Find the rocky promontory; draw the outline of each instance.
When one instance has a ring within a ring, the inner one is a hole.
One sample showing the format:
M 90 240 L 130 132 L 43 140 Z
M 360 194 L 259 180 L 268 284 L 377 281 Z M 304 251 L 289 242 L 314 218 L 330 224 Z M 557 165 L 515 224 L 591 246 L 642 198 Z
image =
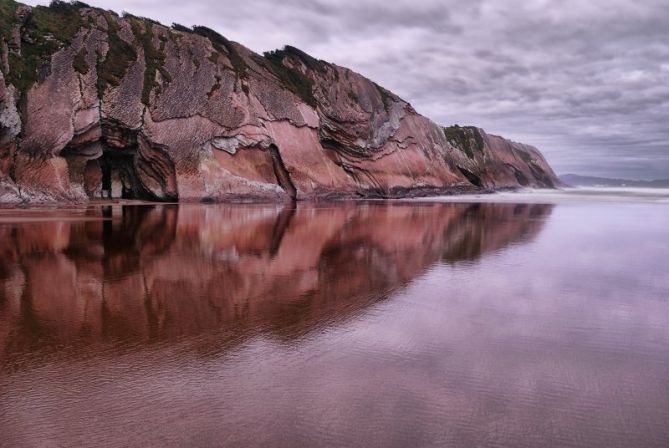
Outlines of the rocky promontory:
M 0 0 L 0 202 L 81 201 L 91 198 L 109 197 L 175 201 L 278 200 L 349 197 L 395 197 L 520 187 L 553 187 L 561 183 L 537 149 L 492 135 L 477 127 L 442 127 L 417 113 L 409 103 L 368 79 L 348 69 L 316 59 L 293 47 L 259 55 L 205 27 L 164 26 L 149 19 L 117 14 L 80 3 L 53 2 L 49 7 L 29 7 L 10 0 Z

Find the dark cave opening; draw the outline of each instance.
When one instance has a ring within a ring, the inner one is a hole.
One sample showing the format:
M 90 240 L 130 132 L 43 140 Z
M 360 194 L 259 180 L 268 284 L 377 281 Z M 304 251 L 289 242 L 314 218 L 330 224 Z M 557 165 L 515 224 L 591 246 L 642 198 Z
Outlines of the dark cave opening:
M 131 199 L 153 201 L 178 201 L 178 194 L 175 164 L 171 158 L 167 147 L 150 141 L 142 133 L 123 124 L 112 120 L 103 120 L 100 124 L 100 134 L 97 139 L 91 140 L 75 137 L 60 155 L 67 160 L 70 180 L 73 184 L 83 186 L 86 195 L 92 199 Z
M 106 193 L 107 198 L 112 199 L 112 172 L 110 164 L 104 163 L 100 165 L 102 175 L 101 182 L 101 197 L 105 197 Z
M 156 198 L 142 184 L 137 174 L 134 154 L 130 154 L 119 151 L 104 151 L 102 156 L 98 160 L 101 172 L 100 186 L 101 188 L 101 197 L 106 197 L 112 199 L 130 199 L 151 200 Z
M 83 168 L 82 179 L 85 192 L 92 199 L 129 199 L 152 200 L 156 198 L 142 185 L 137 173 L 134 154 L 123 151 L 105 149 L 99 157 L 86 160 L 83 166 L 75 161 L 77 155 L 71 155 L 68 159 L 71 172 L 71 176 Z
M 144 142 L 130 143 L 123 147 L 111 146 L 101 140 L 83 145 L 71 146 L 64 149 L 61 154 L 67 161 L 70 180 L 73 184 L 81 185 L 89 199 L 131 199 L 151 201 L 170 201 L 178 199 L 175 168 L 164 148 Z

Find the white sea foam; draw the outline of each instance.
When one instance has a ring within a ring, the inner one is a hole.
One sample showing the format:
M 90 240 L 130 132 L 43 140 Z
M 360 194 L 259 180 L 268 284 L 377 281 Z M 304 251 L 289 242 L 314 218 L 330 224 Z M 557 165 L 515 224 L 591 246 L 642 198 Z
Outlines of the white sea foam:
M 510 192 L 499 192 L 491 194 L 473 194 L 419 198 L 418 201 L 468 202 L 542 203 L 586 202 L 590 201 L 605 202 L 629 202 L 656 203 L 669 204 L 669 189 L 663 188 L 637 188 L 615 187 L 577 187 L 579 188 L 549 189 L 526 189 Z

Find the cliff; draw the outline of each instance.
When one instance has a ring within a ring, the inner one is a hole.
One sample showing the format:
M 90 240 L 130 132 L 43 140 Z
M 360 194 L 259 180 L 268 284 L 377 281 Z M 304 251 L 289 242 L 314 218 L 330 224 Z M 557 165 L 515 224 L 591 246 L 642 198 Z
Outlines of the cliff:
M 75 200 L 104 196 L 161 200 L 192 200 L 215 201 L 247 199 L 281 200 L 323 197 L 390 197 L 516 187 L 553 187 L 560 182 L 536 148 L 512 142 L 474 127 L 442 127 L 417 113 L 406 101 L 351 70 L 315 59 L 293 47 L 260 55 L 203 27 L 164 26 L 150 20 L 91 8 L 82 3 L 53 2 L 50 7 L 28 7 L 9 0 L 0 0 L 0 201 Z

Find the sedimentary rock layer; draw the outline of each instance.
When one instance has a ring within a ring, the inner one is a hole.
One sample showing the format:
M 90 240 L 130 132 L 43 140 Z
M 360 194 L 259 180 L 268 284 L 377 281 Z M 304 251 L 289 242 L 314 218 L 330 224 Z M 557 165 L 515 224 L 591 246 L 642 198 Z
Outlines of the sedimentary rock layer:
M 0 0 L 0 201 L 51 200 L 81 200 L 103 196 L 165 200 L 307 199 L 317 197 L 392 197 L 452 191 L 517 187 L 552 187 L 560 182 L 536 148 L 512 142 L 474 127 L 442 127 L 417 113 L 406 101 L 351 70 L 316 59 L 292 47 L 260 55 L 203 27 L 164 26 L 148 19 L 118 15 L 79 3 L 53 2 L 50 7 L 28 7 L 9 0 Z

